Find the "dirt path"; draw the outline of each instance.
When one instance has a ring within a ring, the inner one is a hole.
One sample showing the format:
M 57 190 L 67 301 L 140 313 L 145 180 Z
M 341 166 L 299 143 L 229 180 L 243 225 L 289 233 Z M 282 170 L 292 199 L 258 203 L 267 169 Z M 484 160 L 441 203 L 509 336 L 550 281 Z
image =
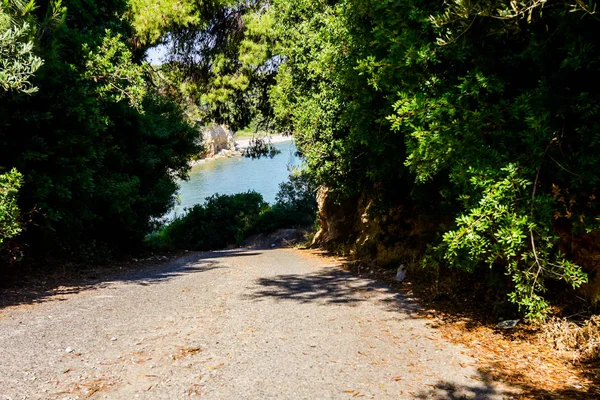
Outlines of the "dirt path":
M 123 274 L 83 292 L 53 299 L 40 304 L 6 308 L 0 316 L 0 399 L 178 399 L 196 395 L 209 399 L 344 399 L 365 398 L 388 399 L 456 399 L 461 398 L 502 399 L 495 385 L 485 383 L 478 374 L 474 360 L 465 354 L 462 348 L 443 341 L 437 332 L 414 314 L 416 305 L 385 285 L 353 275 L 323 260 L 291 248 L 261 251 L 253 250 L 190 254 L 173 262 Z

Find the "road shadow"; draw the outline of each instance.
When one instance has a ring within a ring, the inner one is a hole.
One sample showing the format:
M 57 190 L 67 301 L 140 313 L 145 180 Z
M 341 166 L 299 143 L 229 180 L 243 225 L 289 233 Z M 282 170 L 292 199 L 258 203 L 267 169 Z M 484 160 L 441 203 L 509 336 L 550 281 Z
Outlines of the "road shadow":
M 259 253 L 239 249 L 234 250 L 211 252 L 191 252 L 184 255 L 165 260 L 160 257 L 134 262 L 122 262 L 110 266 L 66 269 L 59 271 L 38 271 L 24 280 L 8 284 L 4 283 L 4 287 L 0 288 L 0 310 L 12 306 L 37 304 L 49 301 L 65 301 L 68 295 L 76 294 L 84 291 L 101 289 L 113 283 L 121 282 L 128 284 L 147 286 L 164 283 L 169 280 L 180 276 L 205 272 L 219 268 L 225 268 L 218 259 L 225 257 L 248 257 Z
M 359 275 L 344 269 L 342 265 L 327 268 L 321 271 L 308 274 L 285 274 L 270 278 L 260 278 L 254 282 L 259 288 L 252 288 L 253 291 L 244 297 L 257 301 L 269 298 L 285 301 L 294 301 L 302 303 L 310 303 L 315 302 L 321 304 L 355 306 L 362 302 L 373 301 L 373 297 L 377 296 L 377 301 L 387 309 L 409 315 L 415 315 L 420 311 L 420 307 L 415 299 L 407 296 L 399 292 L 385 283 Z
M 460 385 L 446 381 L 440 381 L 430 388 L 426 390 L 419 391 L 412 396 L 416 399 L 431 400 L 450 400 L 471 399 L 482 400 L 504 398 L 515 398 L 513 397 L 508 397 L 506 392 L 498 389 L 492 385 L 490 378 L 480 371 L 477 376 L 473 377 L 477 382 L 470 385 Z
M 416 399 L 431 400 L 452 400 L 471 399 L 486 400 L 492 398 L 515 399 L 528 399 L 549 400 L 553 399 L 570 400 L 598 399 L 600 394 L 596 389 L 592 388 L 585 390 L 570 389 L 552 390 L 544 390 L 534 386 L 525 384 L 514 385 L 509 389 L 505 388 L 502 390 L 495 388 L 490 377 L 484 372 L 479 370 L 478 375 L 474 377 L 480 384 L 460 385 L 446 381 L 440 381 L 428 389 L 417 392 L 412 396 Z

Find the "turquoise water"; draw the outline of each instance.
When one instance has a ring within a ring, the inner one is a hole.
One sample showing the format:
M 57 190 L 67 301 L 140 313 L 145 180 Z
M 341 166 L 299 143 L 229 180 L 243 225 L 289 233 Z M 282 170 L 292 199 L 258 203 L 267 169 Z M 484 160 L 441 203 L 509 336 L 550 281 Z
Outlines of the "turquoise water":
M 301 166 L 301 160 L 295 156 L 296 148 L 292 140 L 274 144 L 274 146 L 282 152 L 273 158 L 262 158 L 254 160 L 240 156 L 211 160 L 195 166 L 190 170 L 190 180 L 180 182 L 179 196 L 181 201 L 170 215 L 181 215 L 184 209 L 203 203 L 206 198 L 214 194 L 232 194 L 254 190 L 262 195 L 266 202 L 274 203 L 279 184 L 287 180 L 290 168 Z

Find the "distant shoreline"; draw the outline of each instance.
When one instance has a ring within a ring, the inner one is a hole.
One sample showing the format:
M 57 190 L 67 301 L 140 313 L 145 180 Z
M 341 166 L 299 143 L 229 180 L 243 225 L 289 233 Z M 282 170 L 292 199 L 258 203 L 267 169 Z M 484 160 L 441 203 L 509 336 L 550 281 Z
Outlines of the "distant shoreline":
M 197 160 L 193 160 L 189 161 L 189 166 L 193 168 L 198 165 L 202 164 L 226 157 L 230 157 L 241 156 L 245 150 L 249 147 L 253 137 L 246 137 L 242 139 L 236 139 L 234 136 L 235 144 L 235 150 L 230 150 L 225 154 L 217 154 L 213 157 L 209 157 Z M 255 137 L 259 138 L 264 139 L 272 144 L 281 143 L 294 140 L 293 136 L 275 135 L 258 135 Z
M 266 141 L 273 144 L 278 143 L 289 141 L 293 141 L 294 140 L 293 136 L 275 135 L 258 135 L 257 138 L 266 139 Z M 241 149 L 245 149 L 249 147 L 250 141 L 254 138 L 250 138 L 236 139 L 235 138 L 236 148 Z

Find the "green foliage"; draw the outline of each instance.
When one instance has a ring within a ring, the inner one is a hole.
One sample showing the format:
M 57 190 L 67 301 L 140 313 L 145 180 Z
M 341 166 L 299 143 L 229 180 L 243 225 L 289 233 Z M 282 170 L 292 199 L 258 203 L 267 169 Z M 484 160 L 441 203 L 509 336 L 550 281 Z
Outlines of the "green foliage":
M 253 226 L 250 233 L 269 233 L 278 229 L 289 228 L 297 228 L 309 226 L 314 223 L 317 206 L 315 195 L 315 189 L 308 176 L 302 171 L 296 171 L 290 175 L 289 180 L 280 184 L 278 192 L 276 196 L 276 203 L 271 207 L 263 210 L 254 226 Z
M 446 11 L 443 24 L 433 18 L 441 32 L 461 32 L 449 35 L 454 39 L 437 40 L 444 45 L 436 50 L 442 63 L 423 75 L 423 84 L 417 92 L 403 92 L 391 119 L 394 129 L 407 134 L 408 155 L 406 162 L 420 182 L 426 182 L 434 176 L 445 175 L 451 180 L 447 193 L 454 193 L 465 212 L 456 219 L 457 228 L 445 233 L 436 254 L 452 266 L 471 269 L 480 264 L 502 263 L 513 282 L 509 297 L 528 318 L 542 318 L 548 306 L 542 295 L 546 290 L 544 283 L 547 279 L 561 280 L 575 288 L 588 280 L 586 274 L 560 252 L 556 226 L 559 208 L 552 193 L 552 184 L 578 190 L 584 198 L 594 191 L 598 172 L 588 164 L 595 142 L 593 136 L 574 136 L 566 131 L 582 132 L 597 127 L 599 115 L 588 111 L 585 118 L 578 117 L 578 109 L 586 108 L 591 93 L 581 85 L 586 75 L 577 58 L 588 59 L 594 51 L 584 37 L 600 28 L 594 20 L 586 18 L 580 23 L 580 37 L 573 37 L 574 15 L 565 8 L 548 12 L 542 17 L 529 8 L 526 23 L 515 21 L 527 35 L 513 30 L 508 24 L 488 21 L 481 10 L 466 12 Z M 576 231 L 597 213 L 593 204 L 587 211 L 582 203 L 580 219 L 567 222 Z M 512 16 L 507 12 L 497 11 L 505 20 L 525 15 L 520 11 Z M 453 63 L 463 66 L 449 71 L 442 66 Z M 485 31 L 488 37 L 484 46 L 477 38 Z M 497 59 L 508 66 L 505 70 L 497 68 Z M 474 16 L 473 24 L 467 28 L 465 19 Z M 449 22 L 448 12 L 461 22 Z M 582 75 L 573 76 L 575 64 Z M 543 28 L 549 25 L 554 26 L 552 34 Z M 567 86 L 580 93 L 564 92 Z M 584 51 L 576 54 L 580 45 Z
M 70 0 L 62 2 L 41 2 L 35 14 L 42 17 L 36 23 L 43 35 L 36 39 L 38 52 L 45 61 L 31 82 L 40 89 L 33 97 L 11 92 L 0 99 L 0 167 L 15 168 L 23 173 L 24 181 L 19 193 L 19 205 L 22 210 L 36 210 L 31 215 L 32 223 L 19 239 L 27 243 L 29 254 L 33 256 L 81 256 L 87 260 L 104 261 L 110 251 L 127 249 L 140 243 L 155 226 L 154 220 L 161 217 L 173 205 L 177 179 L 185 178 L 188 170 L 187 159 L 199 151 L 197 131 L 183 119 L 182 110 L 147 83 L 146 69 L 141 59 L 144 50 L 134 46 L 133 31 L 124 15 L 129 11 L 125 0 L 113 0 L 105 2 Z
M 280 184 L 278 193 L 276 195 L 276 204 L 283 208 L 306 214 L 313 215 L 317 209 L 316 199 L 315 196 L 316 188 L 307 175 L 304 170 L 296 170 L 290 174 L 288 181 Z
M 385 57 L 391 32 L 370 29 L 378 21 L 368 22 L 365 18 L 381 19 L 383 24 L 396 25 L 393 29 L 394 41 L 401 42 L 405 37 L 416 36 L 410 25 L 418 23 L 408 10 L 409 4 L 347 1 L 333 3 L 305 1 L 275 1 L 269 11 L 276 20 L 274 36 L 281 39 L 275 50 L 285 62 L 279 69 L 276 86 L 270 91 L 278 130 L 293 132 L 299 149 L 306 158 L 309 172 L 317 183 L 330 186 L 334 194 L 349 196 L 372 191 L 374 181 L 381 181 L 384 185 L 395 186 L 403 174 L 402 167 L 398 168 L 398 159 L 403 157 L 405 144 L 402 137 L 391 132 L 385 118 L 392 110 L 392 102 L 385 96 L 396 92 L 399 84 L 392 69 L 387 62 L 377 66 L 375 60 L 377 56 Z M 377 77 L 369 77 L 369 70 L 380 71 Z
M 19 210 L 17 204 L 17 194 L 22 182 L 22 175 L 14 169 L 9 172 L 0 175 L 0 249 L 2 249 L 3 245 L 7 239 L 9 239 L 20 233 L 22 229 L 19 219 Z
M 146 92 L 143 70 L 142 66 L 137 64 L 133 61 L 131 52 L 123 41 L 122 35 L 118 34 L 114 35 L 107 29 L 100 45 L 92 51 L 88 43 L 84 43 L 82 48 L 83 54 L 87 53 L 83 78 L 101 84 L 95 87 L 95 91 L 99 96 L 108 98 L 109 101 L 116 102 L 127 99 L 132 107 L 141 110 L 141 104 Z
M 149 235 L 148 242 L 151 246 L 160 249 L 178 249 L 211 250 L 220 249 L 232 244 L 239 245 L 250 235 L 258 233 L 269 233 L 278 229 L 310 226 L 314 220 L 316 205 L 313 186 L 304 174 L 298 172 L 291 175 L 289 181 L 280 184 L 276 205 L 269 206 L 257 192 L 250 192 L 231 195 L 215 195 L 208 198 L 204 204 L 195 206 L 169 224 Z
M 35 93 L 37 89 L 30 80 L 35 72 L 40 68 L 43 63 L 42 59 L 34 54 L 34 28 L 32 24 L 32 19 L 29 14 L 34 10 L 34 1 L 13 1 L 3 0 L 0 4 L 0 94 L 4 91 L 15 91 L 28 94 Z
M 167 93 L 188 109 L 188 114 L 193 120 L 211 121 L 229 125 L 234 131 L 246 126 L 257 116 L 267 121 L 271 114 L 267 91 L 274 81 L 276 67 L 269 44 L 273 39 L 271 35 L 272 18 L 266 15 L 263 1 L 224 0 L 205 2 L 184 2 L 171 5 L 170 1 L 150 4 L 145 0 L 133 0 L 133 10 L 142 10 L 142 14 L 136 13 L 134 21 L 138 36 L 149 45 L 163 43 L 169 50 L 167 61 L 159 67 L 157 83 Z M 157 9 L 168 9 L 161 15 L 155 13 Z M 150 19 L 141 16 L 151 15 Z
M 250 192 L 231 195 L 216 195 L 209 197 L 203 205 L 197 205 L 192 208 L 182 217 L 177 218 L 159 232 L 150 236 L 149 240 L 150 244 L 160 248 L 181 248 L 193 250 L 209 250 L 220 249 L 232 244 L 240 244 L 247 234 L 252 228 L 261 214 L 268 206 L 259 193 Z
M 594 4 L 573 1 L 560 4 L 534 0 L 516 3 L 502 0 L 451 2 L 342 0 L 330 2 L 299 0 L 275 0 L 268 11 L 275 20 L 276 53 L 284 60 L 270 94 L 279 129 L 293 132 L 301 153 L 307 158 L 308 172 L 315 183 L 329 186 L 332 193 L 342 197 L 363 195 L 375 200 L 383 208 L 404 207 L 418 211 L 409 217 L 439 221 L 438 242 L 433 244 L 423 265 L 445 265 L 472 271 L 487 266 L 502 267 L 510 278 L 504 290 L 527 318 L 542 318 L 548 306 L 544 296 L 548 279 L 576 288 L 588 279 L 580 266 L 572 262 L 572 249 L 562 244 L 579 233 L 598 229 L 597 189 L 599 181 L 600 86 L 596 85 L 600 50 L 596 43 L 600 28 Z
M 160 42 L 167 33 L 176 26 L 186 27 L 194 24 L 198 24 L 203 22 L 198 14 L 196 7 L 200 8 L 211 3 L 174 0 L 131 0 L 129 3 L 131 7 L 129 11 L 129 16 L 136 31 L 139 40 L 145 43 L 155 43 Z
M 529 187 L 533 184 L 520 176 L 524 172 L 515 165 L 509 165 L 488 176 L 470 170 L 471 183 L 476 190 L 481 192 L 476 203 L 469 199 L 470 206 L 466 214 L 459 215 L 456 220 L 456 229 L 444 233 L 442 243 L 435 247 L 425 263 L 435 267 L 442 258 L 448 265 L 474 272 L 482 261 L 491 268 L 496 264 L 506 265 L 506 274 L 512 279 L 514 290 L 508 294 L 511 301 L 519 306 L 527 318 L 536 319 L 543 318 L 548 309 L 548 302 L 540 295 L 546 291 L 544 281 L 549 278 L 562 280 L 575 287 L 587 282 L 587 275 L 583 273 L 580 267 L 567 260 L 556 248 L 558 237 L 553 231 L 551 224 L 543 224 L 551 218 L 536 218 L 527 208 L 531 205 L 527 200 Z M 544 207 L 543 199 L 534 202 L 541 208 Z

